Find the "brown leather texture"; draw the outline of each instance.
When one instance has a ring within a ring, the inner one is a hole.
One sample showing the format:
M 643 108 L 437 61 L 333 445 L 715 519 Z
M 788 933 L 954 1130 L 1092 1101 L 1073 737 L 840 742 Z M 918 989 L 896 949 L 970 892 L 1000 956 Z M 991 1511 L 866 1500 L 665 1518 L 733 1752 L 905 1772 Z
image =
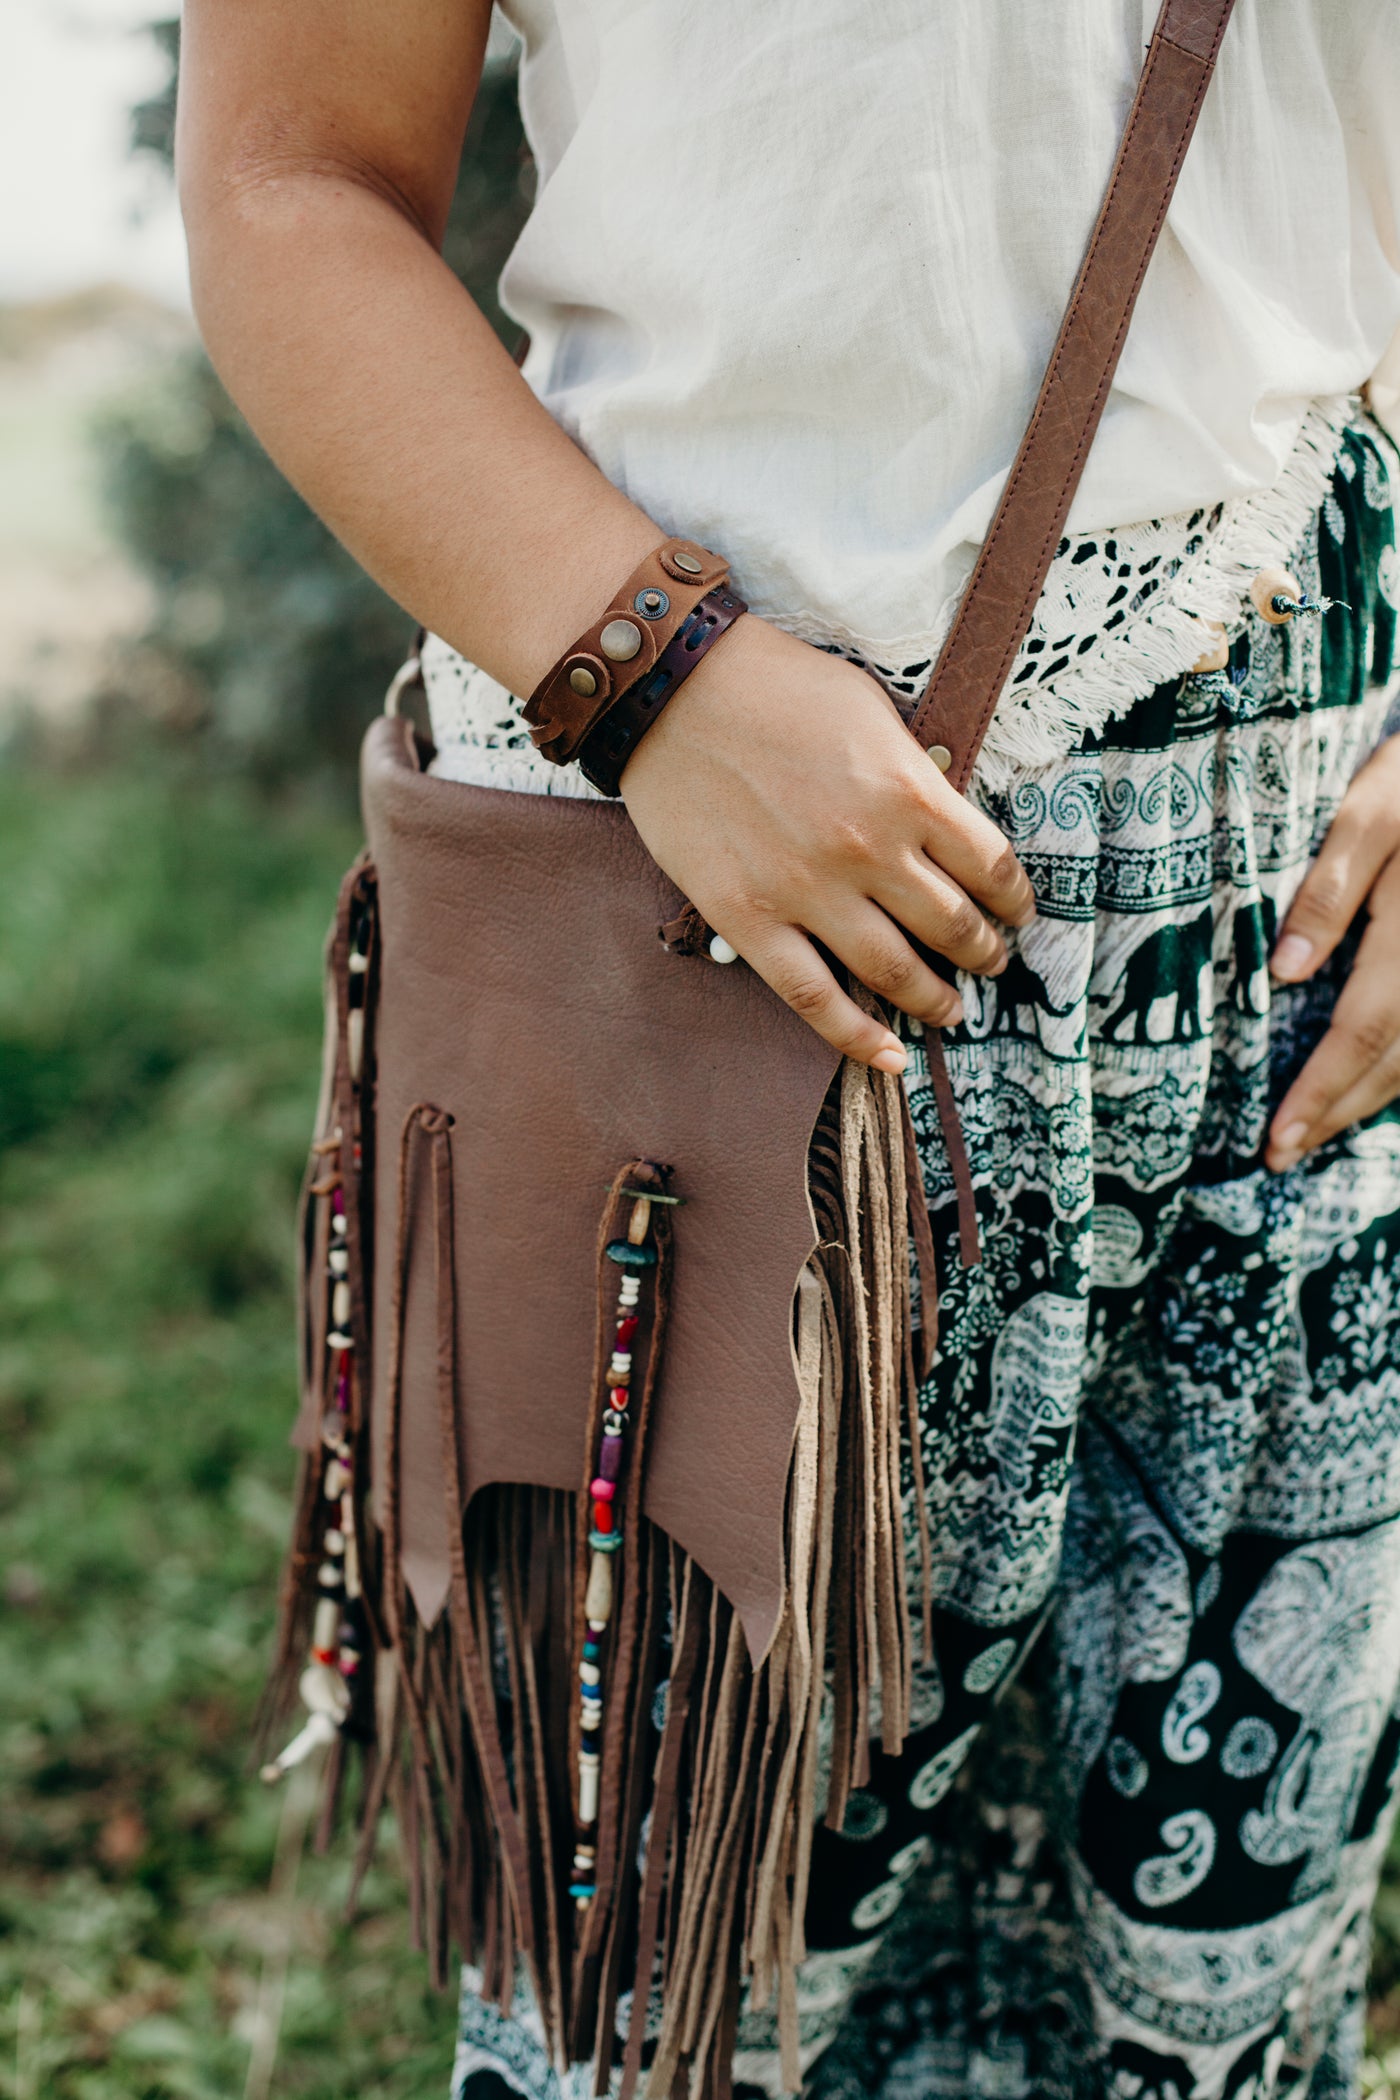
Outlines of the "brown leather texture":
M 728 563 L 691 541 L 674 538 L 663 542 L 633 571 L 592 626 L 559 659 L 526 702 L 521 712 L 542 755 L 560 765 L 574 759 L 590 732 L 620 695 L 650 671 L 697 604 L 729 575 Z M 609 657 L 601 644 L 606 628 L 622 620 L 634 630 L 638 645 L 634 655 L 620 662 Z M 661 592 L 665 609 L 653 617 L 639 610 L 646 593 Z M 581 693 L 569 682 L 575 673 L 591 681 L 591 688 Z
M 1234 0 L 1165 0 L 1104 202 L 1026 433 L 952 629 L 909 726 L 925 748 L 943 744 L 953 756 L 946 777 L 959 789 L 965 788 L 987 727 L 1031 620 L 1107 399 L 1137 297 L 1195 127 Z
M 373 1046 L 377 1073 L 373 1409 L 387 1393 L 400 1136 L 414 1106 L 426 1102 L 452 1116 L 459 1436 L 467 1495 L 496 1480 L 576 1490 L 583 1478 L 593 1378 L 596 1238 L 608 1187 L 620 1165 L 640 1155 L 672 1167 L 678 1211 L 671 1324 L 647 1458 L 644 1507 L 736 1604 L 754 1655 L 764 1652 L 781 1604 L 783 1518 L 797 1395 L 790 1312 L 800 1270 L 816 1239 L 805 1174 L 809 1136 L 839 1059 L 748 970 L 666 953 L 656 931 L 680 904 L 620 807 L 482 789 L 423 774 L 407 723 L 385 718 L 370 726 L 363 753 L 362 798 L 379 887 L 381 976 Z M 434 1404 L 438 1340 L 432 1200 L 420 1151 L 410 1153 L 400 1516 L 405 1575 L 423 1619 L 435 1619 L 450 1581 L 442 1470 Z M 377 1512 L 383 1514 L 382 1420 L 375 1419 Z
M 650 730 L 691 672 L 748 608 L 744 600 L 726 586 L 717 586 L 699 602 L 659 657 L 653 670 L 627 688 L 602 715 L 579 750 L 578 761 L 582 775 L 610 799 L 620 795 L 622 773 L 641 739 Z

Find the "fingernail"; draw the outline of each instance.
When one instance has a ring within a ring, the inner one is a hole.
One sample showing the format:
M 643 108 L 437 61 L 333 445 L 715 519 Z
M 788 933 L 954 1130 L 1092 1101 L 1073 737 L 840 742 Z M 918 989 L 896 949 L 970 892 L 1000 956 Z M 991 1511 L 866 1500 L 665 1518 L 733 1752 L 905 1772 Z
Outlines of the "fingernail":
M 906 1055 L 904 1049 L 896 1042 L 878 1052 L 872 1060 L 873 1067 L 882 1071 L 897 1076 L 904 1072 L 906 1064 Z
M 954 1002 L 954 1004 L 942 1021 L 941 1026 L 950 1027 L 958 1025 L 962 1022 L 964 1015 L 963 1005 L 960 1000 Z
M 1274 1138 L 1274 1149 L 1285 1153 L 1300 1153 L 1307 1138 L 1310 1126 L 1306 1122 L 1298 1121 L 1288 1125 Z
M 1271 958 L 1270 969 L 1275 976 L 1286 979 L 1302 976 L 1310 966 L 1314 952 L 1314 944 L 1304 937 L 1294 933 L 1288 933 L 1280 940 Z

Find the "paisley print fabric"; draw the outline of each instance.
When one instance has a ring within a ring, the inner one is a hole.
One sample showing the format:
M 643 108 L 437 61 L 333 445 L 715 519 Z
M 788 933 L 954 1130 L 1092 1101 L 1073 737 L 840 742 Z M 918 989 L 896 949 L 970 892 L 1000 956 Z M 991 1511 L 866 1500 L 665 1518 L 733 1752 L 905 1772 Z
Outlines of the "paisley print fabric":
M 1278 988 L 1266 970 L 1275 930 L 1356 769 L 1392 727 L 1399 597 L 1393 452 L 1368 425 L 1347 434 L 1331 492 L 1294 570 L 1333 610 L 1278 630 L 1251 622 L 1227 673 L 1170 681 L 1064 760 L 1022 773 L 984 803 L 1029 868 L 1040 906 L 998 980 L 962 979 L 965 1019 L 946 1046 L 977 1188 L 983 1260 L 960 1267 L 952 1186 L 921 1045 L 913 1040 L 909 1082 L 943 1278 L 939 1354 L 922 1397 L 923 1458 L 934 1540 L 935 1640 L 914 1685 L 915 1735 L 899 1760 L 879 1753 L 840 1833 L 818 1832 L 799 2005 L 803 2063 L 813 2100 L 1259 2099 L 1359 2091 L 1369 1916 L 1400 1768 L 1400 1111 L 1389 1109 L 1278 1176 L 1259 1165 L 1270 1113 L 1324 1028 L 1355 948 L 1350 940 L 1310 986 Z M 583 2098 L 592 2077 L 551 2067 L 524 1997 L 509 2017 L 482 2004 L 467 1976 L 454 2093 L 462 2100 Z M 749 2005 L 739 2019 L 735 2090 L 781 2093 L 773 2016 Z

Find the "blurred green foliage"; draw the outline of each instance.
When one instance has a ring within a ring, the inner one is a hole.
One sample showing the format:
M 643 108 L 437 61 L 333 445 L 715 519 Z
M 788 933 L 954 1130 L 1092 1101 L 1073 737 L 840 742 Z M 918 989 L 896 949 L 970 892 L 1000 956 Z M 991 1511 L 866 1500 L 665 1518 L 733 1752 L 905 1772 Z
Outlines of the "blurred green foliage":
M 292 1936 L 275 2094 L 333 2100 L 358 2091 L 403 2100 L 444 2093 L 454 2017 L 406 1946 L 403 1898 L 390 1843 L 359 1923 L 339 1923 L 346 1851 L 309 1863 L 290 1906 L 266 1894 L 281 1798 L 249 1778 L 250 1721 L 265 1667 L 294 1467 L 285 1438 L 294 1409 L 290 1300 L 295 1190 L 313 1109 L 320 1025 L 318 951 L 339 875 L 357 841 L 348 821 L 270 805 L 230 781 L 201 788 L 148 765 L 104 778 L 15 774 L 0 778 L 0 881 L 9 902 L 0 969 L 0 1664 L 0 2093 L 7 2100 L 225 2100 L 243 2090 L 265 1955 Z
M 212 760 L 269 782 L 326 777 L 343 788 L 352 782 L 358 740 L 411 636 L 408 619 L 362 572 L 272 466 L 201 353 L 180 360 L 107 415 L 99 432 L 112 515 L 123 546 L 155 587 L 157 610 L 147 642 L 164 664 L 160 690 L 182 696 L 171 718 L 183 740 L 198 732 Z M 513 64 L 489 61 L 469 126 L 444 254 L 513 350 L 519 337 L 498 306 L 496 280 L 528 210 L 532 172 L 519 121 Z M 171 163 L 178 22 L 153 23 L 151 32 L 171 65 L 166 87 L 132 113 L 132 150 Z

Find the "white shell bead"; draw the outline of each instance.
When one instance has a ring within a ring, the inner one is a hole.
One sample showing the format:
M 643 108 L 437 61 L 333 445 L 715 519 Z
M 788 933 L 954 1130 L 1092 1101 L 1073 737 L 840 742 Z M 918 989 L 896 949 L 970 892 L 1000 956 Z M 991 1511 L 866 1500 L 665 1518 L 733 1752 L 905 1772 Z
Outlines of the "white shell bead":
M 596 1822 L 599 1796 L 599 1773 L 596 1765 L 588 1765 L 581 1762 L 579 1777 L 579 1797 L 578 1820 L 586 1826 Z
M 338 1647 L 338 1630 L 340 1618 L 340 1606 L 337 1600 L 329 1598 L 320 1598 L 317 1603 L 313 1623 L 312 1645 L 317 1648 L 328 1650 Z
M 326 1664 L 312 1663 L 303 1672 L 299 1684 L 299 1690 L 303 1703 L 312 1714 L 326 1715 L 338 1723 L 348 1713 L 350 1702 L 349 1688 L 336 1670 Z
M 349 1259 L 348 1248 L 341 1246 L 333 1246 L 329 1251 L 328 1262 L 332 1275 L 343 1276 L 348 1275 Z
M 324 1493 L 328 1499 L 338 1499 L 343 1493 L 349 1482 L 349 1472 L 340 1459 L 333 1458 L 327 1468 L 324 1487 Z
M 604 1625 L 610 1620 L 613 1605 L 613 1575 L 611 1554 L 596 1551 L 592 1553 L 584 1606 L 586 1618 L 593 1624 Z
M 592 1663 L 583 1663 L 580 1667 L 580 1676 L 582 1683 L 589 1685 L 601 1684 L 601 1672 L 598 1666 Z
M 738 951 L 719 934 L 715 934 L 710 941 L 708 952 L 711 960 L 718 964 L 728 965 L 738 960 Z

